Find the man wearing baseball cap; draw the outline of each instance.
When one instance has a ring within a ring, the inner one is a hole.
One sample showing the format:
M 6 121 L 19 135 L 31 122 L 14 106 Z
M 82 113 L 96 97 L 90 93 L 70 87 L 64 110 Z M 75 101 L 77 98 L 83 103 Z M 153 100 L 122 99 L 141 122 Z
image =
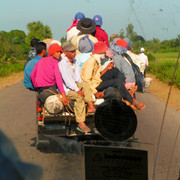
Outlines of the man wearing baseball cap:
M 55 43 L 51 45 L 50 45 L 48 50 L 49 56 L 47 57 L 45 57 L 39 60 L 32 72 L 30 77 L 35 88 L 37 88 L 38 92 L 42 92 L 43 90 L 48 89 L 53 87 L 55 88 L 57 87 L 62 96 L 63 104 L 66 105 L 69 103 L 65 93 L 61 76 L 60 71 L 59 73 L 58 61 L 60 58 L 62 51 L 63 53 L 62 47 Z
M 146 70 L 148 67 L 148 58 L 144 53 L 145 51 L 143 47 L 141 47 L 139 56 L 141 64 L 141 65 L 140 69 L 144 76 L 145 78 L 146 76 Z
M 85 18 L 85 15 L 81 12 L 77 12 L 79 13 L 76 13 L 74 18 L 73 21 L 72 25 L 67 29 L 67 31 L 66 40 L 69 41 L 75 36 L 77 36 L 80 31 L 76 28 L 77 24 L 81 19 Z
M 97 41 L 101 41 L 105 43 L 108 48 L 109 46 L 108 34 L 105 32 L 106 31 L 101 28 L 101 27 L 103 23 L 102 21 L 102 17 L 99 15 L 95 15 L 93 18 L 94 22 L 95 20 L 96 26 L 96 30 L 94 36 L 99 40 Z

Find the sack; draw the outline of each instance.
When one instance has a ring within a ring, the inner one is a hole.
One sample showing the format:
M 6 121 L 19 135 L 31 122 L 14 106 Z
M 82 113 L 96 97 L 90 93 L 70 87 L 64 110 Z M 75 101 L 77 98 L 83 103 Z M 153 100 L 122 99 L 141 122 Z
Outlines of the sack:
M 44 104 L 44 108 L 46 109 L 49 114 L 58 114 L 62 112 L 64 108 L 63 104 L 59 99 L 57 96 L 58 95 L 50 95 L 46 100 Z
M 82 53 L 86 53 L 94 51 L 94 43 L 90 40 L 88 35 L 86 35 L 84 36 L 79 39 L 78 50 Z
M 40 102 L 40 103 L 45 104 L 46 99 L 50 96 L 55 94 L 59 94 L 59 93 L 56 88 L 55 86 L 52 86 L 48 88 L 49 89 L 50 91 L 46 91 L 48 90 L 46 89 L 45 89 L 39 93 L 37 97 Z M 51 92 L 50 92 L 51 90 L 52 91 L 52 92 Z M 53 91 L 54 93 L 53 92 L 52 94 Z
M 148 78 L 144 78 L 145 82 L 145 88 L 149 87 L 151 85 L 152 81 L 152 79 L 147 77 Z
M 133 62 L 131 58 L 127 53 L 123 53 L 122 56 L 125 57 L 126 57 L 126 58 L 130 63 L 133 69 L 135 76 L 136 84 L 138 87 L 137 91 L 140 92 L 144 92 L 143 89 L 145 86 L 144 76 L 143 75 L 138 66 Z

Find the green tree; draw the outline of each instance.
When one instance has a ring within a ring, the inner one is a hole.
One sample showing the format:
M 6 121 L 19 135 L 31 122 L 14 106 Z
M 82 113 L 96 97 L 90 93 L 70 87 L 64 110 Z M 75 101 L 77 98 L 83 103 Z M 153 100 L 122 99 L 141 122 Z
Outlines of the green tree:
M 10 45 L 6 39 L 5 35 L 8 35 L 4 32 L 0 32 L 0 62 L 7 60 L 7 55 L 10 48 Z
M 28 47 L 25 43 L 26 35 L 23 31 L 19 30 L 13 30 L 9 32 L 2 31 L 0 34 L 0 58 L 1 62 L 4 61 L 13 61 L 17 59 L 20 60 L 26 59 L 27 57 L 28 51 L 29 51 Z
M 123 39 L 125 37 L 125 33 L 123 29 L 121 29 L 120 32 L 119 38 Z
M 20 30 L 10 30 L 12 31 L 8 32 L 7 36 L 8 40 L 8 42 L 15 44 L 24 44 L 25 43 L 26 35 L 24 31 Z
M 145 40 L 142 36 L 138 35 L 134 37 L 134 41 L 141 41 L 143 44 L 145 41 Z
M 52 38 L 52 33 L 50 27 L 46 25 L 42 25 L 44 24 L 40 21 L 36 21 L 38 22 L 32 22 L 27 24 L 27 28 L 29 32 L 27 36 L 26 41 L 25 41 L 27 45 L 30 45 L 30 41 L 34 38 L 36 38 L 42 40 L 46 39 L 47 38 Z
M 64 37 L 62 37 L 60 41 L 62 45 L 66 40 Z
M 144 46 L 145 46 L 147 50 L 148 48 L 150 52 L 155 52 L 153 53 L 159 52 L 160 46 L 160 40 L 156 38 L 154 38 L 151 40 L 146 41 Z
M 135 33 L 133 29 L 135 28 L 134 27 L 131 23 L 127 25 L 129 26 L 126 27 L 126 37 L 128 38 L 133 42 L 137 35 L 136 31 Z

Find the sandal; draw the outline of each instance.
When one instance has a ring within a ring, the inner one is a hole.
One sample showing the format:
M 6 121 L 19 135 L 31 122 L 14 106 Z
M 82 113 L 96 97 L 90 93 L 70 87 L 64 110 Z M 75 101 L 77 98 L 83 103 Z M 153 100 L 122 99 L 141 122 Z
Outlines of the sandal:
M 78 124 L 77 128 L 79 131 L 84 132 L 90 132 L 92 130 L 87 126 L 81 126 L 81 128 Z
M 95 110 L 94 110 L 90 112 L 87 112 L 88 115 L 92 115 L 97 111 Z
M 137 85 L 135 86 L 133 86 L 129 91 L 130 94 L 133 98 L 133 96 L 136 91 L 138 87 Z
M 141 103 L 136 107 L 138 110 L 142 110 L 147 106 Z
M 131 104 L 130 107 L 135 110 L 136 110 L 138 109 L 134 106 L 136 105 Z

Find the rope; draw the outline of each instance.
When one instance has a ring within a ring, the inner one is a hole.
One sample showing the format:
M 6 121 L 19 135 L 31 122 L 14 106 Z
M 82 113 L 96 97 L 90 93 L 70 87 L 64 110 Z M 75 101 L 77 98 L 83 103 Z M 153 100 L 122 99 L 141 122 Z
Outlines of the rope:
M 65 107 L 67 111 L 70 115 L 70 116 L 74 117 L 76 115 L 72 115 L 71 111 L 70 113 L 71 110 L 74 114 L 74 111 L 70 106 L 68 103 L 66 106 L 65 104 Z M 43 90 L 46 91 L 48 91 L 56 95 L 61 102 L 63 102 L 62 97 L 61 99 L 60 94 L 58 94 L 48 89 Z M 67 107 L 68 105 L 69 109 Z M 69 110 L 70 108 L 70 111 Z
M 44 107 L 42 108 L 43 112 L 42 121 L 44 125 L 44 120 L 46 116 L 45 108 Z
M 63 102 L 62 97 L 61 99 L 60 94 L 58 94 L 49 89 L 45 89 L 44 91 L 48 91 L 52 93 L 57 96 L 60 101 Z

